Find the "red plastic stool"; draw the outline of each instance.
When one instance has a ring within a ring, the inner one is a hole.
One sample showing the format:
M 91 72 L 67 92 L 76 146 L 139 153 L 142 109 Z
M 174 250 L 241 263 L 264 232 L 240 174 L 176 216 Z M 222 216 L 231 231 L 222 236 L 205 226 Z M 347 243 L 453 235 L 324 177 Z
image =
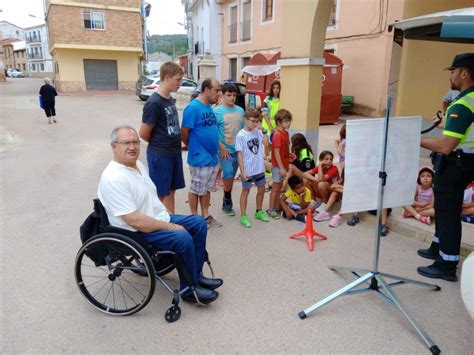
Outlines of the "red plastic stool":
M 313 227 L 313 222 L 311 209 L 307 211 L 306 221 L 306 225 L 305 229 L 295 234 L 289 236 L 290 239 L 294 239 L 299 237 L 301 236 L 305 236 L 307 241 L 309 251 L 313 251 L 313 243 L 314 245 L 313 238 L 315 236 L 322 238 L 320 239 L 326 240 L 327 238 L 326 236 L 315 231 Z

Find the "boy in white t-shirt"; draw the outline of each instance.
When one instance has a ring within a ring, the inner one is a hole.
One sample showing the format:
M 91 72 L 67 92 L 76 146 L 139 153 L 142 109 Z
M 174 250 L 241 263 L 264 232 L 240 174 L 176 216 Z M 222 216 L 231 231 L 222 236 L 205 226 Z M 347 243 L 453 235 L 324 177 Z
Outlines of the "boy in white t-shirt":
M 240 222 L 244 227 L 249 228 L 252 226 L 248 218 L 246 210 L 247 206 L 247 199 L 253 182 L 257 186 L 256 207 L 256 211 L 254 217 L 264 222 L 268 222 L 269 218 L 262 208 L 265 190 L 265 185 L 266 181 L 264 172 L 265 172 L 264 158 L 263 154 L 264 146 L 268 145 L 268 137 L 256 128 L 261 120 L 261 116 L 258 110 L 253 109 L 245 111 L 245 127 L 237 133 L 235 148 L 237 152 L 239 168 L 241 173 L 242 191 L 240 198 L 240 207 L 241 213 Z

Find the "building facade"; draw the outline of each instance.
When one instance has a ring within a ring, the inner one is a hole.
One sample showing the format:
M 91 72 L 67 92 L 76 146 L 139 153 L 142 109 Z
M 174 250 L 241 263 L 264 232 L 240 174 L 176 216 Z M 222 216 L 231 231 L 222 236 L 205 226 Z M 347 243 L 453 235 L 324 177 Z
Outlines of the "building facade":
M 141 0 L 124 0 L 119 2 L 115 0 L 46 0 L 46 14 L 50 48 L 53 59 L 53 70 L 56 87 L 63 92 L 94 90 L 134 90 L 136 81 L 140 75 L 143 52 L 142 41 L 143 37 L 141 7 Z
M 9 39 L 9 38 L 14 39 L 24 39 L 24 29 L 11 23 L 7 21 L 0 21 L 0 40 Z
M 186 26 L 188 30 L 189 56 L 189 76 L 196 80 L 203 79 L 200 74 L 198 65 L 206 53 L 210 53 L 216 65 L 216 73 L 215 77 L 219 80 L 226 78 L 221 76 L 222 37 L 222 25 L 223 15 L 221 3 L 224 1 L 220 0 L 182 0 L 182 3 L 185 7 L 187 22 Z
M 21 40 L 15 39 L 6 39 L 1 41 L 3 52 L 4 70 L 13 69 L 18 69 L 22 71 L 28 76 L 26 61 L 27 63 L 26 57 L 25 42 Z
M 51 76 L 53 72 L 52 58 L 50 54 L 48 43 L 47 28 L 45 24 L 41 25 L 25 28 L 25 40 L 26 44 L 27 66 L 31 77 L 42 77 Z

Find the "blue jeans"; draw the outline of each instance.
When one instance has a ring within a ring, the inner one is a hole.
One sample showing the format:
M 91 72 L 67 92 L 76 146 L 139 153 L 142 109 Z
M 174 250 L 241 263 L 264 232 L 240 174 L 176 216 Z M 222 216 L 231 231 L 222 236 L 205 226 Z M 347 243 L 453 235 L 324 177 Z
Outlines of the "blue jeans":
M 172 251 L 181 256 L 185 265 L 196 284 L 202 277 L 202 269 L 205 261 L 206 249 L 207 227 L 205 219 L 198 215 L 191 215 L 187 216 L 181 215 L 171 215 L 170 223 L 172 223 L 183 226 L 186 230 L 161 230 L 149 233 L 141 233 L 142 236 L 148 240 L 151 245 L 167 251 Z M 178 270 L 180 278 L 180 285 L 181 289 L 188 286 L 185 282 L 180 270 Z

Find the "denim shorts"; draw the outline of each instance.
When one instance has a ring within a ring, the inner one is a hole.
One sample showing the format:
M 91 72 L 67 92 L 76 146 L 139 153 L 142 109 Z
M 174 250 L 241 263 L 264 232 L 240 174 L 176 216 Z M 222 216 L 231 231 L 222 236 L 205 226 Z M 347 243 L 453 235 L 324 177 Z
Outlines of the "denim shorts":
M 254 183 L 257 187 L 264 186 L 266 183 L 265 174 L 263 173 L 249 177 L 247 181 L 244 181 L 241 177 L 242 187 L 244 189 L 249 189 L 252 187 L 252 183 Z
M 219 162 L 221 166 L 222 172 L 222 179 L 233 179 L 235 176 L 238 169 L 238 166 L 237 153 L 230 153 L 228 159 L 220 159 Z
M 158 196 L 168 196 L 171 190 L 177 190 L 185 187 L 182 158 L 181 154 L 174 157 L 170 157 L 159 155 L 154 152 L 150 149 L 147 149 L 147 160 L 150 178 L 154 183 L 157 189 Z
M 282 182 L 283 180 L 283 178 L 280 173 L 280 168 L 278 167 L 272 167 L 272 181 L 278 183 Z

